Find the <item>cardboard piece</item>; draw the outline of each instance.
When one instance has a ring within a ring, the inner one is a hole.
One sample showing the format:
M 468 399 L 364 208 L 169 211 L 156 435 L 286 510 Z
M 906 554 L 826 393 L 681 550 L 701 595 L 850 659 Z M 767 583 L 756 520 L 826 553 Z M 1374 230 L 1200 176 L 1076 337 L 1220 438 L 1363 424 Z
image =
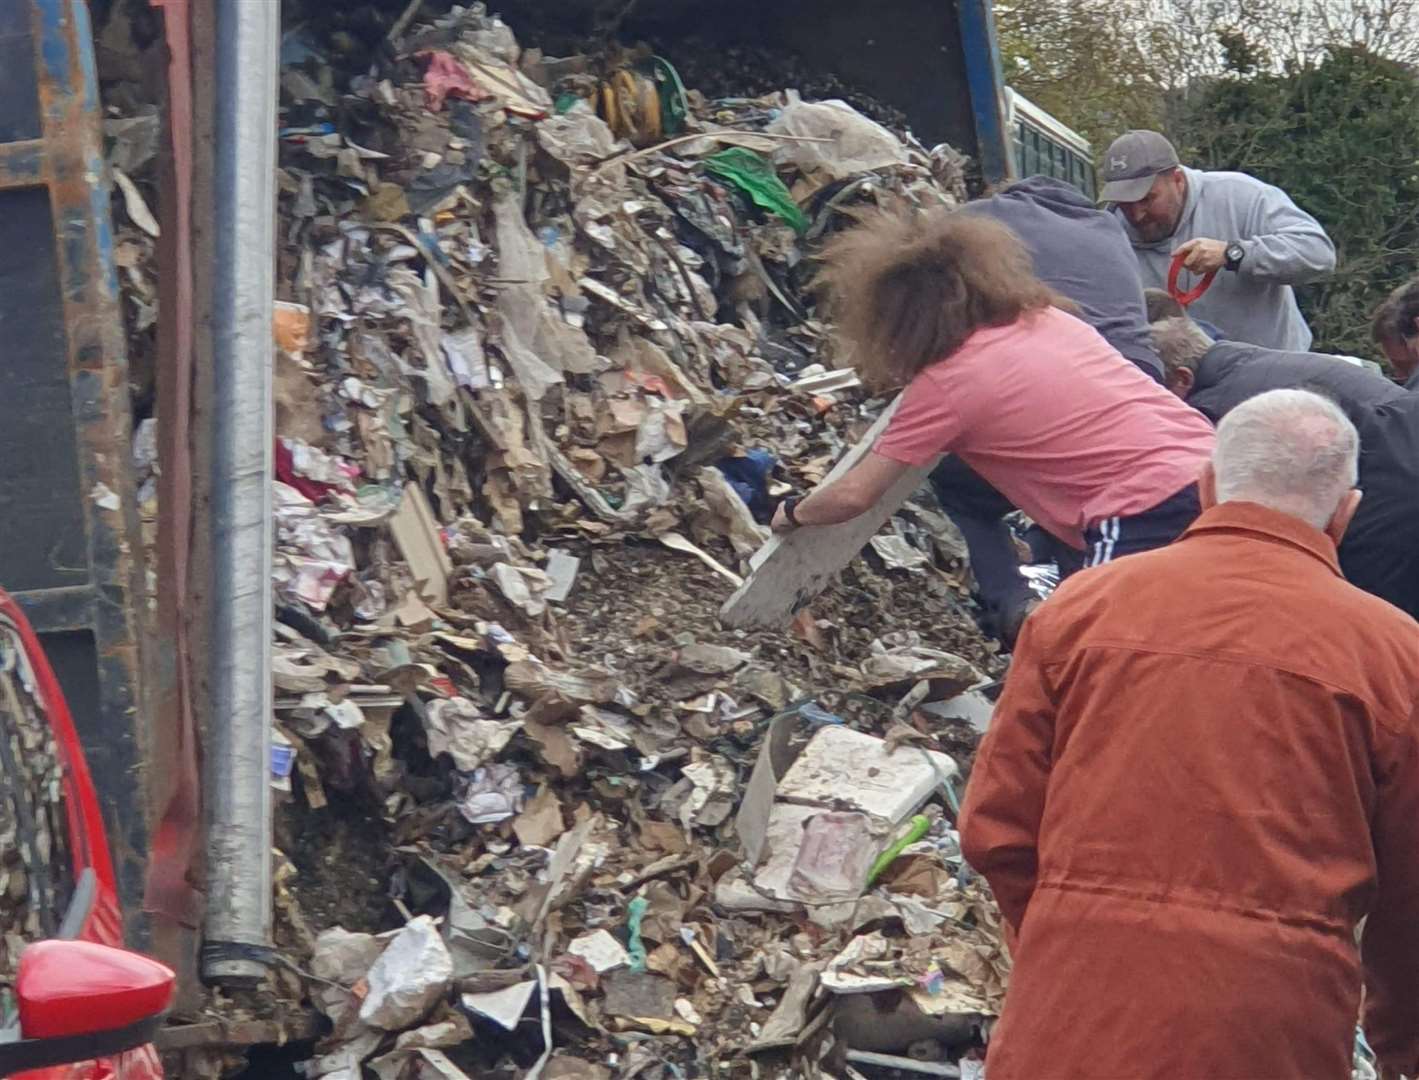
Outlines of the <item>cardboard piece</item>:
M 393 537 L 414 576 L 420 598 L 436 607 L 446 607 L 448 602 L 448 579 L 453 570 L 451 561 L 443 545 L 438 524 L 423 492 L 417 485 L 410 483 L 405 486 L 403 496 L 398 509 L 388 521 Z
M 761 627 L 782 625 L 821 592 L 841 569 L 865 547 L 891 515 L 925 482 L 939 458 L 924 466 L 908 470 L 872 510 L 840 525 L 804 527 L 773 536 L 751 560 L 752 573 L 721 608 L 719 620 L 728 627 Z M 893 402 L 863 436 L 839 461 L 823 481 L 824 486 L 844 475 L 866 455 L 889 421 L 898 403 Z

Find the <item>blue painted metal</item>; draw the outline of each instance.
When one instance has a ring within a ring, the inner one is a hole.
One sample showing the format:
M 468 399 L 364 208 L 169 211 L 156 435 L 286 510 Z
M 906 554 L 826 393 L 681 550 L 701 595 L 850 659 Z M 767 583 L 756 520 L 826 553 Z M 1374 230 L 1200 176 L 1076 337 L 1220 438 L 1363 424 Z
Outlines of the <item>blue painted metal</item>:
M 991 0 L 957 0 L 957 14 L 962 45 L 962 58 L 965 68 L 978 144 L 977 156 L 984 179 L 991 184 L 1016 177 L 1016 170 L 1005 120 L 1004 82 Z
M 146 609 L 135 493 L 131 472 L 131 422 L 122 314 L 120 309 L 96 72 L 86 0 L 5 0 L 0 8 L 0 213 L 0 338 L 5 344 L 5 363 L 0 368 L 0 455 L 8 465 L 0 477 L 0 580 L 25 608 L 65 689 L 103 802 L 124 906 L 131 916 L 139 910 L 148 842 L 147 781 L 143 770 L 149 744 L 140 652 Z

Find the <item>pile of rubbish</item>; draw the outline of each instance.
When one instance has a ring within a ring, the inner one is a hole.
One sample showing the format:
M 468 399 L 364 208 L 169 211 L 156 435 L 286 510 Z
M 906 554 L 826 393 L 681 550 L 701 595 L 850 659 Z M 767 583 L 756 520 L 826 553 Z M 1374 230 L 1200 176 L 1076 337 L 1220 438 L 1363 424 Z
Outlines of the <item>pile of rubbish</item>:
M 963 158 L 949 147 L 926 148 L 838 101 L 806 101 L 793 91 L 713 100 L 685 87 L 669 61 L 640 50 L 554 58 L 520 46 L 509 27 L 478 5 L 391 32 L 391 59 L 346 79 L 319 40 L 293 30 L 283 44 L 278 231 L 275 726 L 279 944 L 296 969 L 278 973 L 286 996 L 311 1000 L 331 1025 L 303 1072 L 309 1078 L 619 1077 L 973 1075 L 1009 971 L 994 901 L 961 860 L 954 823 L 959 791 L 1002 664 L 972 621 L 963 542 L 926 496 L 907 505 L 833 586 L 782 628 L 725 630 L 715 616 L 762 543 L 777 499 L 814 486 L 882 411 L 838 353 L 810 290 L 815 247 L 865 204 L 954 205 L 964 200 Z

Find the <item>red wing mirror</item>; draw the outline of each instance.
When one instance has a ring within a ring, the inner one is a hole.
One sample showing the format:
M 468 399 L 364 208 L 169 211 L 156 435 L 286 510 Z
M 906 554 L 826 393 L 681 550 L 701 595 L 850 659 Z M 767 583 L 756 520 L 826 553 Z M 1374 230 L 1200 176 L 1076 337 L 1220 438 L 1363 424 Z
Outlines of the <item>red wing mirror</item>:
M 0 1042 L 0 1075 L 116 1054 L 151 1041 L 172 998 L 176 975 L 165 965 L 136 953 L 91 942 L 55 939 L 33 943 L 22 952 L 15 985 L 20 1025 L 17 1040 Z

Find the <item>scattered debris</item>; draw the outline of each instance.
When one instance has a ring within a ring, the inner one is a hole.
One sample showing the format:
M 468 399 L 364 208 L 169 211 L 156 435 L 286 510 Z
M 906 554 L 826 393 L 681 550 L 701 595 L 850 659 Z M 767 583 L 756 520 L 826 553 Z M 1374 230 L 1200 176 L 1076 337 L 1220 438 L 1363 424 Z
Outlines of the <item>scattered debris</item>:
M 819 483 L 885 414 L 838 353 L 809 288 L 814 245 L 872 202 L 959 203 L 965 195 L 960 155 L 925 148 L 841 101 L 809 102 L 793 91 L 699 94 L 662 57 L 611 48 L 565 57 L 521 47 L 509 26 L 476 3 L 425 22 L 412 3 L 373 62 L 352 63 L 312 25 L 288 35 L 280 134 L 275 515 L 277 846 L 290 867 L 278 891 L 278 939 L 331 1028 L 302 1070 L 310 1078 L 689 1076 L 819 1076 L 844 997 L 973 1018 L 942 1051 L 956 1062 L 998 1008 L 1007 962 L 990 897 L 960 864 L 951 790 L 979 737 L 973 724 L 928 713 L 1002 670 L 971 618 L 963 545 L 924 491 L 876 534 L 916 483 L 837 545 L 856 557 L 825 591 L 812 544 L 768 539 L 776 499 Z M 152 164 L 139 127 L 115 129 L 114 173 L 126 210 L 117 245 L 131 343 L 149 356 L 156 298 L 153 232 L 143 215 Z M 783 573 L 785 556 L 799 561 L 752 617 L 716 618 L 746 574 Z
M 368 988 L 359 1012 L 360 1022 L 386 1030 L 400 1030 L 413 1026 L 424 1017 L 447 990 L 453 975 L 452 961 L 436 926 L 429 916 L 419 916 L 397 933 L 369 970 L 366 977 Z

